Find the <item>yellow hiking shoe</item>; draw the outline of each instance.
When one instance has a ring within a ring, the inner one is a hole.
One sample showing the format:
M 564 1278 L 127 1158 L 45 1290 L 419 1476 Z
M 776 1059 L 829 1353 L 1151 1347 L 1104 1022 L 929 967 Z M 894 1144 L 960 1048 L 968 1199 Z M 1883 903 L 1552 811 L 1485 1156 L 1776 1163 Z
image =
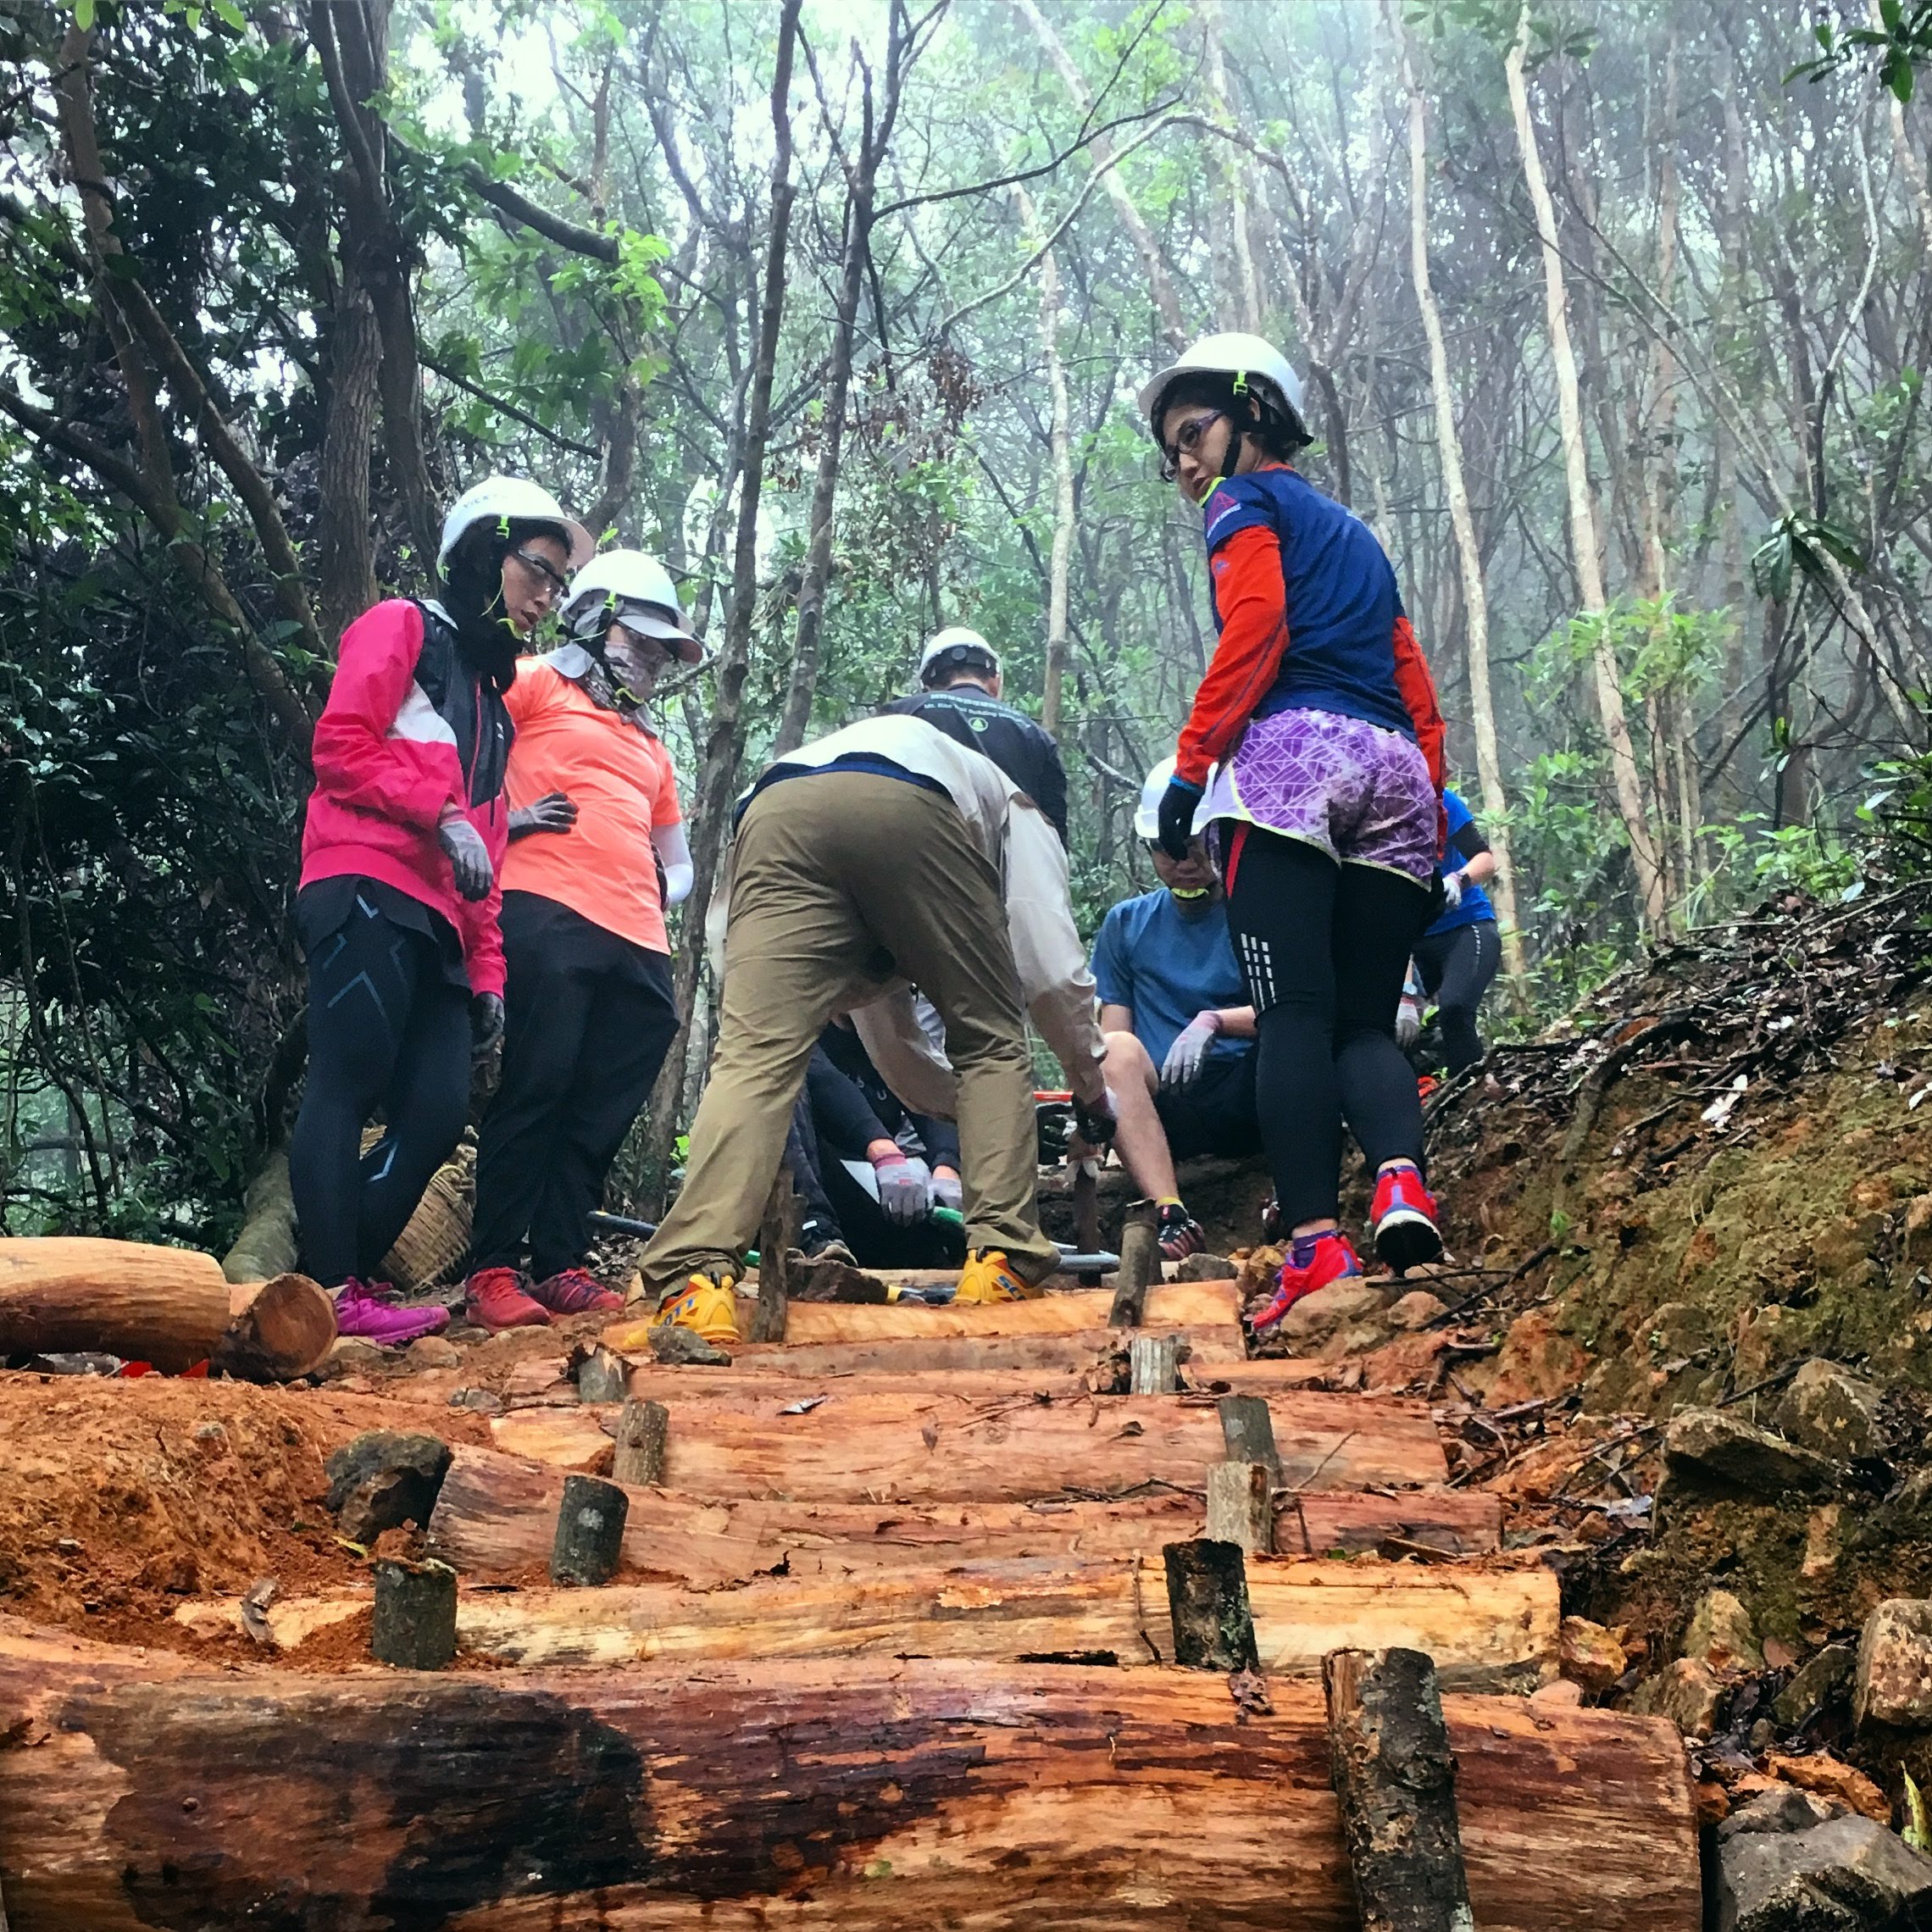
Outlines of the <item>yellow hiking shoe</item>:
M 1011 1269 L 1006 1255 L 999 1250 L 980 1250 L 970 1256 L 963 1269 L 954 1300 L 955 1305 L 999 1303 L 1037 1298 L 1042 1291 L 1027 1284 Z
M 738 1342 L 741 1339 L 737 1325 L 735 1278 L 726 1274 L 721 1280 L 696 1274 L 688 1278 L 685 1288 L 669 1292 L 659 1302 L 658 1322 L 688 1329 L 713 1345 Z

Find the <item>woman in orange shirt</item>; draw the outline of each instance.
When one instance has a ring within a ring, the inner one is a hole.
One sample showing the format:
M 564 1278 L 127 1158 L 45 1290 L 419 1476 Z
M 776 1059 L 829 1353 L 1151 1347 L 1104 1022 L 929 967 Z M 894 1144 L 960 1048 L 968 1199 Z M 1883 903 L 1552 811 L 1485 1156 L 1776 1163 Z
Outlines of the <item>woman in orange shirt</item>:
M 657 1077 L 677 1026 L 664 911 L 689 891 L 692 874 L 670 755 L 642 713 L 669 658 L 696 663 L 702 654 L 664 567 L 640 552 L 617 550 L 596 558 L 574 578 L 562 614 L 572 641 L 547 657 L 522 660 L 507 701 L 517 732 L 507 772 L 513 841 L 503 869 L 502 927 L 508 977 L 502 1076 L 480 1129 L 469 1316 L 491 1330 L 547 1323 L 552 1315 L 623 1307 L 582 1266 L 609 1166 Z

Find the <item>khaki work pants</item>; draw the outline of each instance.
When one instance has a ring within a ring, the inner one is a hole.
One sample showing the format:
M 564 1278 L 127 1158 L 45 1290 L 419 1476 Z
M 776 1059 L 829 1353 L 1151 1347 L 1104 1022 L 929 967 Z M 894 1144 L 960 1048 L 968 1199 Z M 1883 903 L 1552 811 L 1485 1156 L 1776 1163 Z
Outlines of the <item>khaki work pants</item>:
M 967 1247 L 1002 1250 L 1022 1278 L 1041 1282 L 1058 1266 L 1058 1249 L 1041 1234 L 1035 1214 L 1036 1143 L 1030 1057 L 1000 880 L 947 797 L 902 780 L 863 773 L 829 771 L 776 782 L 752 802 L 736 836 L 718 1046 L 691 1132 L 685 1187 L 639 1261 L 646 1290 L 658 1296 L 697 1271 L 737 1270 L 755 1241 L 813 1047 L 848 988 L 868 974 L 909 978 L 930 998 L 946 1023 L 947 1055 L 957 1073 Z

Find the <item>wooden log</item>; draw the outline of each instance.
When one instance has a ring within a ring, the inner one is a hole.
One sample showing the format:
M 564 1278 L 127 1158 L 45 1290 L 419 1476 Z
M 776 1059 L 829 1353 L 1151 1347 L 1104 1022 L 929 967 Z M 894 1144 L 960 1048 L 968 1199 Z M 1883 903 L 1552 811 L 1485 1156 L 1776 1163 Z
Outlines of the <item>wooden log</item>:
M 1223 1433 L 1213 1409 L 1170 1396 L 980 1401 L 959 1396 L 842 1389 L 802 1413 L 793 1391 L 780 1387 L 758 1403 L 714 1398 L 694 1370 L 691 1397 L 673 1401 L 663 1481 L 697 1497 L 778 1496 L 811 1501 L 1029 1501 L 1074 1489 L 1104 1496 L 1161 1481 L 1204 1491 L 1206 1467 L 1224 1458 Z M 1285 1487 L 1333 1490 L 1446 1481 L 1447 1463 L 1428 1411 L 1407 1402 L 1295 1391 L 1270 1402 Z M 490 1421 L 495 1447 L 589 1473 L 607 1472 L 614 1411 L 579 1407 L 520 1409 Z
M 1104 1291 L 1055 1291 L 1030 1301 L 940 1307 L 904 1302 L 883 1307 L 802 1302 L 789 1307 L 786 1342 L 817 1344 L 885 1341 L 892 1340 L 1062 1335 L 1108 1327 L 1113 1297 Z M 1141 1327 L 1154 1330 L 1193 1327 L 1197 1324 L 1238 1325 L 1241 1310 L 1235 1283 L 1169 1283 L 1151 1288 Z M 649 1321 L 628 1320 L 603 1331 L 603 1341 L 620 1352 L 644 1352 Z M 957 1280 L 957 1272 L 893 1270 L 891 1280 Z
M 1237 1544 L 1204 1538 L 1167 1544 L 1162 1551 L 1174 1646 L 1173 1659 L 1181 1667 L 1230 1673 L 1258 1668 L 1260 1661 L 1241 1550 Z
M 949 1504 L 810 1503 L 751 1498 L 707 1502 L 658 1488 L 630 1486 L 622 1574 L 667 1576 L 708 1590 L 742 1584 L 784 1565 L 794 1574 L 848 1574 L 899 1565 L 1042 1557 L 1127 1556 L 1202 1532 L 1202 1507 L 1189 1495 L 1170 1492 L 1104 1502 Z M 432 1547 L 465 1574 L 487 1579 L 526 1571 L 547 1561 L 564 1474 L 558 1468 L 459 1446 L 440 1491 L 428 1531 Z M 1501 1514 L 1496 1499 L 1437 1486 L 1399 1493 L 1309 1492 L 1291 1499 L 1276 1518 L 1277 1546 L 1306 1556 L 1373 1549 L 1391 1535 L 1479 1554 L 1498 1546 Z
M 1109 1312 L 1109 1326 L 1119 1330 L 1141 1327 L 1150 1284 L 1160 1280 L 1161 1261 L 1158 1243 L 1158 1211 L 1152 1201 L 1137 1200 L 1128 1203 L 1124 1218 L 1119 1263 L 1113 1299 Z
M 1272 1413 L 1267 1397 L 1253 1394 L 1240 1394 L 1221 1396 L 1218 1407 L 1227 1461 L 1258 1463 L 1269 1469 L 1278 1485 L 1287 1481 L 1285 1465 L 1276 1444 Z
M 750 1324 L 749 1341 L 758 1343 L 783 1342 L 788 1331 L 789 1270 L 792 1252 L 799 1246 L 803 1204 L 797 1195 L 790 1166 L 781 1159 L 773 1185 L 760 1231 L 758 1303 Z
M 662 1402 L 632 1396 L 624 1402 L 618 1420 L 611 1473 L 613 1482 L 633 1486 L 652 1486 L 663 1481 L 669 1413 Z
M 230 1360 L 261 1379 L 285 1380 L 309 1372 L 325 1355 L 335 1337 L 333 1307 L 325 1291 L 303 1276 L 279 1275 L 263 1314 L 251 1320 L 250 1309 L 270 1284 L 230 1285 L 212 1257 L 188 1250 L 80 1237 L 0 1238 L 0 1354 L 97 1351 L 148 1363 L 173 1374 L 215 1357 L 227 1341 Z
M 1117 1557 L 1056 1556 L 960 1563 L 942 1546 L 917 1563 L 846 1573 L 794 1564 L 790 1574 L 759 1577 L 741 1589 L 704 1591 L 665 1583 L 467 1594 L 456 1614 L 458 1649 L 502 1664 L 601 1667 L 652 1661 L 910 1655 L 1029 1662 L 1051 1657 L 1142 1667 L 1174 1660 L 1180 1642 L 1169 1610 L 1164 1562 L 1151 1552 Z M 1374 1563 L 1274 1563 L 1250 1565 L 1246 1593 L 1259 1663 L 1271 1675 L 1313 1677 L 1340 1639 L 1431 1648 L 1449 1687 L 1474 1690 L 1529 1690 L 1555 1669 L 1559 1620 L 1558 1589 L 1548 1573 L 1530 1571 L 1463 1577 L 1448 1569 Z M 271 1642 L 297 1651 L 367 1598 L 348 1597 L 275 1600 L 264 1613 Z M 238 1629 L 240 1608 L 234 1601 L 189 1606 L 177 1619 L 203 1635 Z
M 732 1352 L 732 1368 L 739 1374 L 787 1376 L 1033 1371 L 1082 1374 L 1119 1341 L 1118 1335 L 1103 1327 L 1057 1335 L 911 1336 L 885 1340 L 786 1344 L 769 1347 L 743 1344 Z M 1205 1383 L 1244 1363 L 1246 1346 L 1241 1330 L 1234 1324 L 1202 1323 L 1177 1330 L 1189 1346 L 1191 1378 Z M 1265 1365 L 1285 1371 L 1280 1384 L 1319 1379 L 1331 1365 L 1299 1358 L 1278 1358 Z
M 1179 1387 L 1180 1339 L 1173 1334 L 1152 1335 L 1135 1332 L 1130 1341 L 1130 1373 L 1131 1393 L 1141 1396 L 1172 1393 Z
M 604 1404 L 624 1402 L 630 1366 L 625 1357 L 599 1344 L 577 1366 L 576 1384 L 579 1399 L 585 1403 Z
M 447 1666 L 455 1656 L 458 1579 L 453 1569 L 435 1559 L 419 1563 L 384 1558 L 375 1563 L 374 1608 L 370 1629 L 370 1653 L 379 1663 L 410 1670 L 439 1670 Z
M 1063 1932 L 1186 1926 L 1353 1932 L 1357 1921 L 1328 1760 L 1322 1692 L 1313 1682 L 1271 1685 L 1271 1712 L 1239 1712 L 1221 1679 L 1205 1674 L 895 1660 L 341 1678 L 264 1665 L 212 1670 L 173 1653 L 120 1650 L 0 1623 L 0 1875 L 17 1932 L 103 1932 L 145 1925 L 487 1926 L 494 1932 L 744 1932 L 758 1923 L 863 1932 L 1047 1924 Z M 1694 1818 L 1680 1740 L 1667 1721 L 1492 1699 L 1446 1699 L 1472 1901 L 1484 1932 L 1699 1932 L 1702 1908 Z
M 1474 1932 L 1456 1803 L 1455 1768 L 1434 1666 L 1429 1657 L 1413 1648 L 1341 1650 L 1324 1660 L 1324 1679 L 1335 1786 L 1339 1796 L 1363 1932 Z
M 270 1153 L 246 1190 L 243 1199 L 243 1224 L 236 1241 L 221 1261 L 224 1275 L 233 1284 L 260 1281 L 298 1269 L 299 1246 L 288 1158 L 285 1147 Z
M 1274 1512 L 1273 1479 L 1265 1464 L 1229 1462 L 1211 1464 L 1207 1474 L 1207 1536 L 1237 1544 L 1247 1556 L 1271 1554 L 1274 1548 Z
M 565 1479 L 548 1566 L 552 1583 L 585 1587 L 606 1585 L 617 1572 L 629 1499 L 624 1488 L 592 1476 L 572 1475 Z

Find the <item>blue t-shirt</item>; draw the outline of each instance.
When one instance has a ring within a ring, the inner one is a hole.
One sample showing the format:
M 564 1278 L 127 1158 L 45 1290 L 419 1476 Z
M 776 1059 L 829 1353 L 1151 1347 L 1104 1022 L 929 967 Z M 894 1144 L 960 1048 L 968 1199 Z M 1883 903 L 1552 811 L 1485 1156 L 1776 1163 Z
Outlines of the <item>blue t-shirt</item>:
M 1445 853 L 1437 862 L 1436 871 L 1439 877 L 1460 869 L 1479 852 L 1490 849 L 1464 801 L 1452 790 L 1445 789 L 1442 797 L 1446 822 L 1447 840 Z M 1465 883 L 1458 905 L 1446 909 L 1429 928 L 1427 936 L 1451 931 L 1476 923 L 1496 920 L 1492 902 L 1480 885 Z
M 1249 1003 L 1246 985 L 1232 945 L 1224 903 L 1216 902 L 1196 917 L 1185 913 L 1164 886 L 1117 904 L 1107 913 L 1093 947 L 1091 966 L 1102 1003 L 1130 1007 L 1134 1015 L 1134 1032 L 1158 1069 L 1178 1034 L 1203 1009 L 1241 1007 Z M 1233 1056 L 1252 1051 L 1253 1042 L 1218 1035 L 1209 1046 L 1210 1056 Z
M 1291 469 L 1270 467 L 1224 479 L 1215 486 L 1203 506 L 1205 545 L 1210 558 L 1230 536 L 1245 529 L 1266 526 L 1278 539 L 1285 583 L 1287 648 L 1273 685 L 1254 710 L 1261 717 L 1291 708 L 1322 710 L 1353 717 L 1413 738 L 1416 730 L 1396 682 L 1394 641 L 1396 622 L 1403 616 L 1395 573 L 1380 542 L 1363 522 Z

